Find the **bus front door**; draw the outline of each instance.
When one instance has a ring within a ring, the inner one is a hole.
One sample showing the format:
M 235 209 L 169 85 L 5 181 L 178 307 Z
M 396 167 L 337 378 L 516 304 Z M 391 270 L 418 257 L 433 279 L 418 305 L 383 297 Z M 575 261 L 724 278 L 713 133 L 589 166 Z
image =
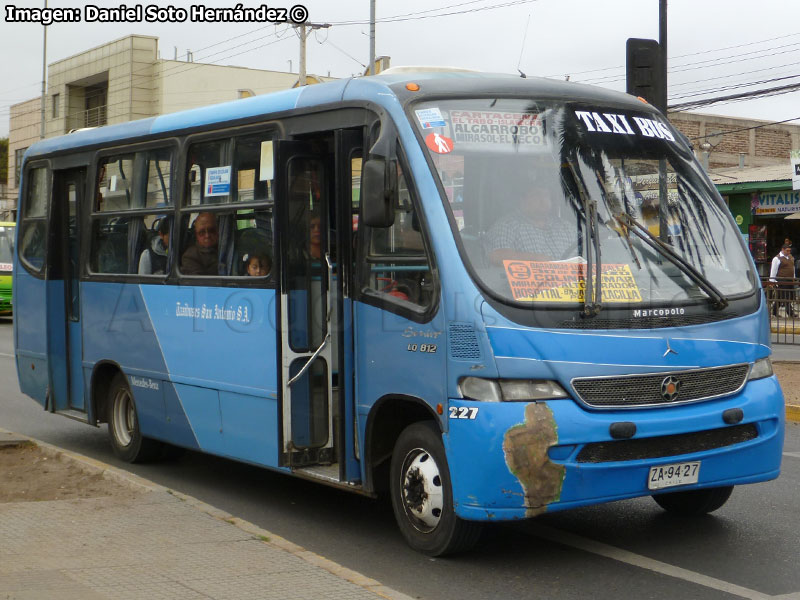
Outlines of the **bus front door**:
M 82 359 L 82 340 L 80 316 L 79 263 L 79 212 L 85 185 L 86 169 L 54 171 L 52 212 L 50 221 L 54 229 L 49 251 L 50 268 L 48 272 L 48 358 L 51 370 L 52 387 L 50 391 L 51 409 L 86 421 Z
M 329 169 L 324 155 L 317 154 L 309 144 L 296 141 L 279 141 L 275 153 L 277 182 L 276 209 L 280 263 L 280 339 L 282 410 L 282 437 L 281 462 L 282 466 L 301 467 L 315 464 L 328 465 L 335 463 L 333 424 L 334 398 L 332 367 L 335 363 L 336 329 L 332 322 L 337 310 L 331 292 L 334 285 L 334 258 L 329 250 Z

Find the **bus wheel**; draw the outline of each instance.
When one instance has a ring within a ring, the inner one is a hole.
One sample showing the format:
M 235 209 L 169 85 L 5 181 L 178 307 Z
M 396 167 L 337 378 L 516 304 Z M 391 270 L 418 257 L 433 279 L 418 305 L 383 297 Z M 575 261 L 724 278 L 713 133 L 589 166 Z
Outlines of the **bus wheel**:
M 109 437 L 115 454 L 124 461 L 132 463 L 152 460 L 159 456 L 162 444 L 158 441 L 142 437 L 140 430 L 136 406 L 125 376 L 120 372 L 115 375 L 110 386 L 107 405 L 108 409 L 107 417 Z
M 713 512 L 724 505 L 731 495 L 734 486 L 720 487 L 652 495 L 655 502 L 668 512 L 683 516 L 697 516 Z
M 395 445 L 391 461 L 390 486 L 393 510 L 401 532 L 412 548 L 430 556 L 439 556 L 468 550 L 478 541 L 483 523 L 460 520 L 453 511 L 452 488 L 446 457 L 438 429 L 430 421 L 410 425 L 400 435 Z

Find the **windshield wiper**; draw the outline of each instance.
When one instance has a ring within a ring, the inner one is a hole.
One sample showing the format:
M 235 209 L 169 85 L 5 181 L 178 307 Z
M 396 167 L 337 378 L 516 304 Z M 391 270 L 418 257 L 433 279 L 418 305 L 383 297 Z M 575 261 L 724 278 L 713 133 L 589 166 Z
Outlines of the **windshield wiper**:
M 729 305 L 728 300 L 708 279 L 686 260 L 675 252 L 671 247 L 649 231 L 646 227 L 630 215 L 622 211 L 613 216 L 622 226 L 628 229 L 680 269 L 702 289 L 710 298 L 715 309 L 721 310 Z
M 588 317 L 595 317 L 602 310 L 602 263 L 599 239 L 599 225 L 596 201 L 590 197 L 575 165 L 574 159 L 570 157 L 566 161 L 578 191 L 586 219 L 585 235 L 586 255 L 586 266 L 584 300 L 584 315 Z M 594 239 L 594 248 L 591 246 Z

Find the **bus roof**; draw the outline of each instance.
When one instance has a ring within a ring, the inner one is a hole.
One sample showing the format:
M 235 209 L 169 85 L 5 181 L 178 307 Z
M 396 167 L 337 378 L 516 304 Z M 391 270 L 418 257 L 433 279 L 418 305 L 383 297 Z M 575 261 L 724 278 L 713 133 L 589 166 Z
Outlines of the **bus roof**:
M 540 98 L 567 98 L 572 101 L 620 104 L 651 111 L 630 95 L 588 85 L 536 77 L 526 78 L 505 74 L 421 69 L 417 71 L 400 71 L 368 77 L 350 78 L 285 90 L 263 95 L 117 124 L 80 130 L 70 134 L 43 140 L 32 145 L 25 154 L 26 160 L 64 152 L 129 141 L 205 127 L 223 126 L 232 122 L 244 123 L 268 115 L 283 113 L 292 110 L 333 104 L 344 101 L 369 101 L 383 105 L 429 96 L 468 96 L 472 95 L 529 96 Z M 420 92 L 406 90 L 405 84 L 410 82 L 420 84 Z

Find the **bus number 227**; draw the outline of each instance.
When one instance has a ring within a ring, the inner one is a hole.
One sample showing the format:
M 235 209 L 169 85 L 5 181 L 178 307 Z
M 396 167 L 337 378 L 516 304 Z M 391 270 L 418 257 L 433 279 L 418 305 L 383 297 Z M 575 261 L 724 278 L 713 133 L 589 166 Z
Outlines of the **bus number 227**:
M 449 418 L 454 419 L 475 419 L 478 413 L 479 408 L 475 407 L 449 407 Z

